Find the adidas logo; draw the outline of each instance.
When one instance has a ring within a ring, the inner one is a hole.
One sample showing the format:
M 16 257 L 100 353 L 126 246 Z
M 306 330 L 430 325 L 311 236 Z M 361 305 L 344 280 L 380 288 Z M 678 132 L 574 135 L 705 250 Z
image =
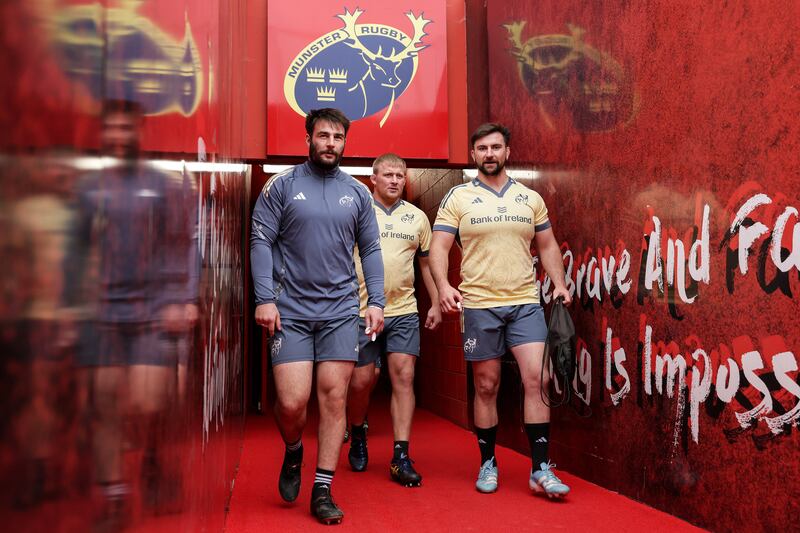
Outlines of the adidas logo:
M 482 439 L 479 439 L 478 442 L 480 444 L 486 444 L 486 441 Z
M 401 448 L 401 445 L 397 444 L 396 446 L 395 444 L 395 449 L 397 449 Z
M 293 197 L 293 199 L 298 200 L 305 200 L 308 198 L 303 194 L 305 193 L 301 192 L 299 193 Z
M 536 439 L 536 443 L 547 443 L 548 441 L 546 437 L 540 437 L 537 441 Z
M 470 203 L 475 204 L 483 203 L 481 199 L 478 197 L 477 197 Z

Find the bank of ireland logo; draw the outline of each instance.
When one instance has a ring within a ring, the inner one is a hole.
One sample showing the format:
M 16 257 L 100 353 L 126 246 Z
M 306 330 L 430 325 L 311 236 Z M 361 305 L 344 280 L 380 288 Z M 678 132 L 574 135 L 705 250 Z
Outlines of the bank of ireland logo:
M 413 35 L 409 36 L 399 29 L 382 24 L 356 24 L 364 11 L 358 8 L 352 13 L 346 8 L 344 14 L 335 15 L 342 21 L 343 26 L 319 37 L 310 43 L 297 55 L 288 68 L 284 82 L 284 96 L 293 110 L 304 117 L 312 108 L 335 107 L 343 111 L 348 118 L 356 120 L 371 116 L 383 110 L 380 126 L 384 125 L 390 115 L 396 101 L 411 84 L 417 71 L 420 52 L 429 46 L 421 41 L 427 34 L 424 29 L 431 21 L 410 11 L 405 14 L 413 28 Z

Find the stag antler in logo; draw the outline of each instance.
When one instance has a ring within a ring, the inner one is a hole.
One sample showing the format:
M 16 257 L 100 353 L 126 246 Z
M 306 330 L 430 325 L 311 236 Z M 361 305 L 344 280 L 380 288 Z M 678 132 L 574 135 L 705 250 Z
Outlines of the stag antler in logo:
M 413 23 L 414 33 L 410 43 L 396 52 L 394 47 L 389 55 L 384 55 L 381 44 L 377 52 L 373 52 L 359 39 L 356 22 L 365 11 L 357 8 L 352 14 L 347 8 L 344 14 L 336 16 L 345 23 L 344 30 L 349 38 L 344 43 L 358 52 L 367 66 L 367 70 L 358 82 L 347 90 L 352 91 L 360 89 L 364 102 L 364 112 L 366 112 L 368 101 L 368 92 L 365 86 L 365 80 L 375 81 L 383 87 L 392 88 L 392 95 L 388 108 L 379 125 L 384 124 L 393 106 L 396 95 L 395 91 L 402 81 L 398 69 L 405 60 L 416 57 L 420 51 L 428 46 L 421 43 L 422 39 L 426 34 L 423 28 L 431 21 L 424 19 L 422 14 L 416 18 L 411 10 L 405 15 Z
M 351 120 L 367 117 L 386 107 L 379 126 L 384 125 L 392 110 L 395 101 L 409 86 L 416 72 L 419 53 L 430 45 L 422 42 L 426 35 L 425 28 L 432 21 L 410 11 L 404 14 L 412 25 L 413 33 L 410 37 L 397 28 L 381 24 L 358 24 L 359 19 L 366 11 L 357 8 L 352 12 L 346 8 L 344 13 L 335 16 L 343 22 L 343 27 L 333 31 L 306 47 L 295 59 L 288 69 L 284 86 L 284 92 L 289 103 L 299 113 L 304 114 L 318 102 L 306 86 L 309 81 L 322 83 L 319 74 L 324 69 L 329 75 L 328 83 L 347 83 L 347 79 L 358 80 L 351 83 L 346 92 L 336 93 L 335 102 Z M 307 75 L 305 79 L 299 74 L 304 71 L 316 73 Z

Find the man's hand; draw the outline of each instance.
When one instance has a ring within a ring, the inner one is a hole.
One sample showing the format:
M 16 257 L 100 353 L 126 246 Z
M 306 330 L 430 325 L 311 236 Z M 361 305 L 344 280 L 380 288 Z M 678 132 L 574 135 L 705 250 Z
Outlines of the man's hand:
M 276 305 L 273 303 L 265 303 L 257 306 L 255 310 L 255 319 L 257 324 L 267 329 L 270 337 L 274 336 L 275 331 L 281 331 L 281 326 L 280 315 Z
M 431 330 L 435 330 L 439 325 L 442 321 L 442 317 L 440 307 L 435 303 L 433 303 L 427 314 L 425 324 L 425 328 Z
M 190 330 L 197 322 L 199 315 L 198 305 L 194 304 L 170 304 L 163 308 L 161 312 L 162 328 L 169 333 L 180 333 Z
M 563 302 L 565 306 L 571 305 L 572 299 L 569 290 L 565 287 L 559 287 L 555 288 L 552 295 L 553 299 L 556 299 L 563 296 Z
M 439 300 L 441 311 L 444 313 L 461 312 L 462 306 L 463 298 L 459 291 L 448 284 L 439 291 Z
M 369 336 L 374 341 L 384 328 L 384 318 L 383 309 L 378 307 L 368 306 L 365 315 L 365 334 Z

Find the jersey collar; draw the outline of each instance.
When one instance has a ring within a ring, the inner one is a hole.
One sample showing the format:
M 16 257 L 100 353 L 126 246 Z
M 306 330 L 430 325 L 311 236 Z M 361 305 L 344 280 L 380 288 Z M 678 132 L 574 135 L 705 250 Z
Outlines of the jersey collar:
M 496 191 L 484 183 L 477 177 L 472 180 L 473 185 L 481 187 L 489 191 L 497 197 L 502 198 L 507 190 L 509 189 L 514 182 L 510 177 L 500 192 Z
M 400 199 L 388 209 L 386 208 L 379 202 L 373 198 L 373 204 L 377 207 L 381 209 L 386 215 L 390 215 L 398 208 L 404 203 L 402 199 Z
M 323 169 L 313 163 L 308 159 L 304 164 L 309 174 L 319 177 L 324 178 L 329 178 L 337 176 L 340 170 L 338 166 L 332 169 Z

